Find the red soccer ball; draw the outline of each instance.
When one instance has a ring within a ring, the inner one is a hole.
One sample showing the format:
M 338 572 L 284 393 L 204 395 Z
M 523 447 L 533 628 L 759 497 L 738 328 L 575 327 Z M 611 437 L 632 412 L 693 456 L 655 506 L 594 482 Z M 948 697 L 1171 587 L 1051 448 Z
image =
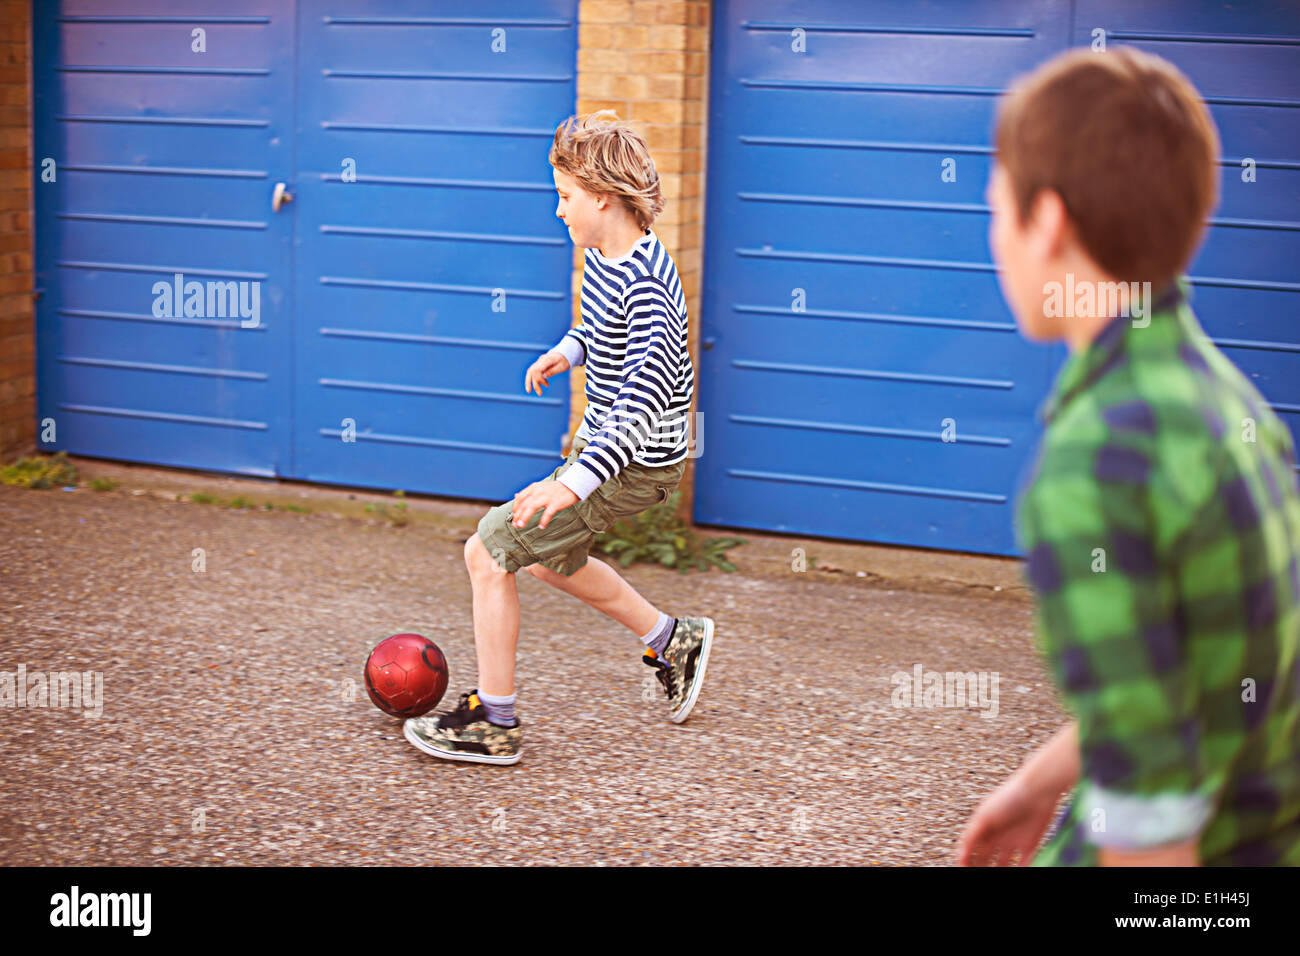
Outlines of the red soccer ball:
M 365 682 L 369 696 L 378 708 L 390 715 L 399 718 L 418 717 L 432 710 L 444 696 L 448 685 L 448 669 L 445 656 L 434 642 L 418 634 L 404 633 L 391 636 L 378 644 L 369 655 L 364 670 Z

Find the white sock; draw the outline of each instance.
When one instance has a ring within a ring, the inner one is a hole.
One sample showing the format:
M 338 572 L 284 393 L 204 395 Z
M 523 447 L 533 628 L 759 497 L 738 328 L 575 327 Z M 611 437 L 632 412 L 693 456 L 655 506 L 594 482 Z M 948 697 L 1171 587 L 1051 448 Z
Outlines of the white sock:
M 662 658 L 676 622 L 674 618 L 660 612 L 658 620 L 646 634 L 641 636 L 640 640 L 655 651 L 658 656 Z
M 514 725 L 515 717 L 514 711 L 516 699 L 515 692 L 505 696 L 488 695 L 478 690 L 477 695 L 484 708 L 488 720 L 492 723 L 504 726 Z

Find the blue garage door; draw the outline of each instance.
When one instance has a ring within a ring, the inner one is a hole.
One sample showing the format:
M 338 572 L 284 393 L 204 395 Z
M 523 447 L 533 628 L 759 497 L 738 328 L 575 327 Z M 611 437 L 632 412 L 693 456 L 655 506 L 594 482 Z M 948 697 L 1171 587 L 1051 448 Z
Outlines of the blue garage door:
M 243 473 L 491 498 L 511 493 L 554 461 L 568 422 L 567 382 L 540 398 L 522 394 L 523 369 L 569 326 L 571 249 L 556 217 L 547 151 L 554 126 L 573 110 L 577 0 L 530 3 L 388 1 L 239 3 L 142 3 L 108 16 L 91 2 L 36 4 L 37 155 L 56 158 L 57 182 L 36 184 L 39 308 L 38 403 L 59 430 L 49 450 Z M 256 293 L 260 320 L 213 314 L 208 282 Z M 163 316 L 151 288 L 183 274 L 181 308 Z M 204 293 L 187 309 L 189 280 Z
M 289 440 L 290 406 L 292 217 L 269 215 L 273 183 L 293 179 L 293 24 L 285 5 L 245 1 L 206 5 L 142 4 L 130 15 L 95 2 L 37 3 L 34 8 L 35 226 L 37 305 L 37 395 L 39 419 L 53 424 L 53 442 L 44 425 L 38 435 L 47 450 L 266 475 L 274 474 Z M 251 326 L 253 289 L 258 291 L 257 328 L 245 328 L 227 300 L 229 281 L 245 292 Z M 197 283 L 204 293 L 185 310 L 185 284 Z M 208 318 L 206 288 L 222 282 Z M 164 287 L 181 285 L 181 308 Z
M 722 2 L 715 5 L 709 144 L 709 187 L 700 386 L 705 442 L 697 467 L 696 520 L 707 523 L 992 553 L 1013 553 L 1012 507 L 1016 486 L 1039 434 L 1035 417 L 1065 350 L 1024 344 L 1000 295 L 987 244 L 986 186 L 996 99 L 1012 78 L 1074 43 L 1091 43 L 1094 27 L 1116 32 L 1111 40 L 1155 50 L 1181 64 L 1209 97 L 1225 144 L 1225 202 L 1204 250 L 1192 268 L 1198 311 L 1280 411 L 1294 414 L 1300 381 L 1295 326 L 1296 207 L 1276 205 L 1278 188 L 1296 193 L 1297 15 L 1202 3 L 1157 4 L 1028 2 L 946 3 Z M 1260 174 L 1280 177 L 1268 191 L 1235 191 L 1233 166 L 1241 149 L 1254 149 Z M 1238 44 L 1216 42 L 1209 53 L 1156 35 L 1177 25 L 1181 32 L 1266 34 Z
M 472 497 L 505 498 L 554 466 L 570 420 L 567 375 L 540 396 L 523 393 L 523 372 L 570 324 L 572 244 L 559 219 L 547 155 L 556 125 L 575 108 L 575 1 L 438 3 L 385 1 L 343 4 L 305 4 L 299 19 L 299 252 L 296 271 L 295 475 L 313 480 L 382 485 Z M 355 421 L 356 443 L 342 441 L 346 420 Z

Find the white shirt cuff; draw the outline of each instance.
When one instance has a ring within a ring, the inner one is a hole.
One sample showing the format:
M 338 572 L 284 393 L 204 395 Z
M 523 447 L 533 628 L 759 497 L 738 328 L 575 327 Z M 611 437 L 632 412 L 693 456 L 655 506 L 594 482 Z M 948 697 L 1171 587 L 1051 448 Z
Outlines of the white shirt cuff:
M 580 500 L 584 500 L 603 483 L 602 478 L 583 464 L 580 459 L 573 463 L 557 480 L 576 494 Z
M 1124 850 L 1138 850 L 1185 842 L 1197 836 L 1212 814 L 1211 800 L 1197 794 L 1168 793 L 1151 796 L 1142 796 L 1114 791 L 1089 783 L 1081 794 L 1082 824 L 1088 840 L 1098 846 Z
M 561 353 L 568 361 L 571 368 L 583 365 L 585 357 L 585 350 L 582 344 L 573 336 L 567 334 L 549 351 Z

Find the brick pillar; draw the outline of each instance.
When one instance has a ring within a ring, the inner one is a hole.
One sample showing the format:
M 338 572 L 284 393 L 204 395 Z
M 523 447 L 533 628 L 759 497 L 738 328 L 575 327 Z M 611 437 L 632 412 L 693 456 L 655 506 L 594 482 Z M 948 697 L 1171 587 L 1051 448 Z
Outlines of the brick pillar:
M 30 4 L 25 0 L 0 0 L 0 462 L 35 451 L 35 334 L 33 298 L 32 187 L 32 109 Z
M 710 14 L 710 0 L 655 2 L 648 0 L 579 0 L 577 112 L 613 109 L 646 139 L 660 176 L 666 208 L 652 226 L 675 260 L 687 302 L 690 320 L 689 347 L 698 375 L 706 116 Z M 571 432 L 578 427 L 585 404 L 582 375 L 574 375 Z M 574 324 L 580 320 L 579 303 L 583 250 L 575 249 Z M 691 460 L 680 486 L 687 510 L 692 499 L 694 468 Z

